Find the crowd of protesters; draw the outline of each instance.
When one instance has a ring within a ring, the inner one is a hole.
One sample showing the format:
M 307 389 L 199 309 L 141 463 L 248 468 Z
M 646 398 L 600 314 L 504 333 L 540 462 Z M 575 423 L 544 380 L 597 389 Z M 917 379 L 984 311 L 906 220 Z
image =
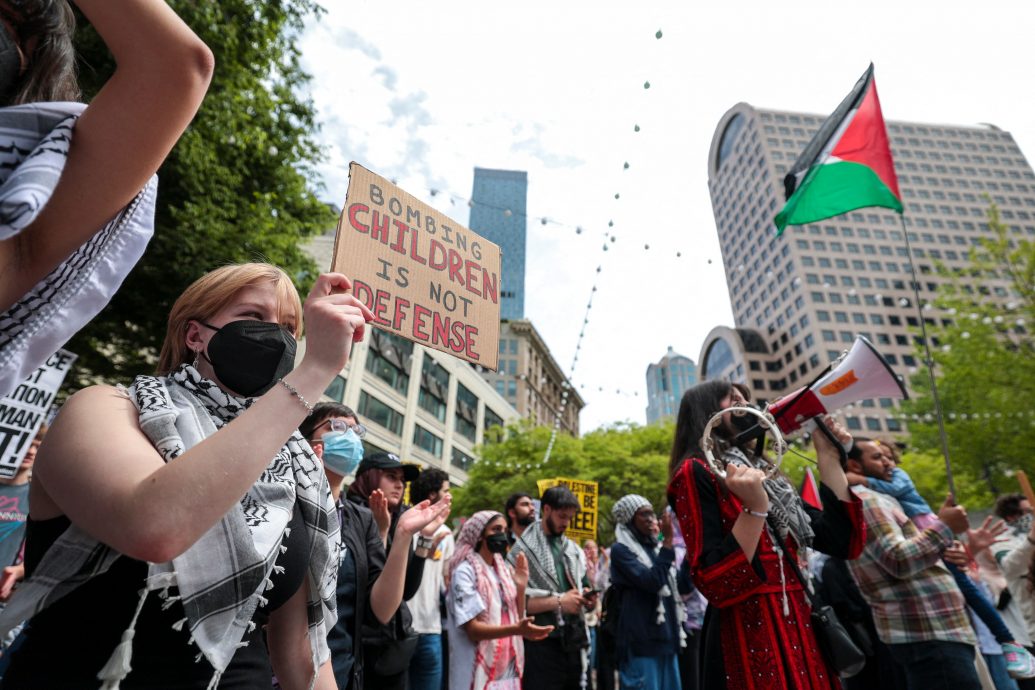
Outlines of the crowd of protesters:
M 703 383 L 685 393 L 673 437 L 667 506 L 631 493 L 612 502 L 610 548 L 568 538 L 581 503 L 569 489 L 554 485 L 537 498 L 522 492 L 468 516 L 452 516 L 449 474 L 382 452 L 364 452 L 362 419 L 341 403 L 312 403 L 348 358 L 338 343 L 359 337 L 370 314 L 349 294 L 345 276 L 321 275 L 303 306 L 284 272 L 263 263 L 217 268 L 189 287 L 173 307 L 157 376 L 139 376 L 127 390 L 98 385 L 73 395 L 30 450 L 17 476 L 3 483 L 10 516 L 0 581 L 3 688 L 147 687 L 539 690 L 741 688 L 987 688 L 998 690 L 1032 687 L 1035 535 L 1029 502 L 1014 494 L 998 500 L 998 517 L 972 529 L 965 510 L 949 499 L 935 511 L 920 497 L 890 443 L 855 437 L 830 421 L 833 438 L 815 432 L 820 506 L 805 504 L 785 475 L 767 472 L 757 438 L 741 442 L 743 421 L 726 409 L 750 404 L 746 388 L 727 382 Z M 809 621 L 818 599 L 830 603 L 866 660 L 862 667 L 841 668 L 830 658 Z M 712 438 L 725 471 L 704 460 L 702 440 L 710 418 L 724 415 Z M 296 366 L 294 343 L 304 317 L 308 334 L 306 354 Z M 51 652 L 74 639 L 61 664 L 50 663 Z
M 999 497 L 992 517 L 974 529 L 951 495 L 935 512 L 918 493 L 891 442 L 855 437 L 829 419 L 812 437 L 821 481 L 816 506 L 803 502 L 785 475 L 770 471 L 761 436 L 746 434 L 745 417 L 727 408 L 751 405 L 748 388 L 725 381 L 704 382 L 684 394 L 676 422 L 665 507 L 636 494 L 613 497 L 611 546 L 575 542 L 566 533 L 582 506 L 570 489 L 555 485 L 537 498 L 522 492 L 467 516 L 452 516 L 449 475 L 363 446 L 364 427 L 354 411 L 338 403 L 313 404 L 340 371 L 373 316 L 341 274 L 320 275 L 303 305 L 288 275 L 272 265 L 225 265 L 194 281 L 174 303 L 155 375 L 140 375 L 128 388 L 100 385 L 77 392 L 28 446 L 15 476 L 0 481 L 0 688 L 239 688 L 417 690 L 741 689 L 1021 690 L 1035 687 L 1035 529 L 1030 502 L 1018 493 Z M 211 52 L 161 0 L 75 0 L 117 62 L 115 73 L 89 106 L 79 104 L 71 42 L 76 18 L 64 0 L 0 0 L 0 126 L 2 142 L 0 225 L 0 395 L 6 394 L 104 306 L 142 253 L 154 229 L 155 172 L 199 107 L 213 71 Z M 828 608 L 833 609 L 859 662 L 832 653 Z M 294 354 L 304 320 L 308 346 L 299 363 Z

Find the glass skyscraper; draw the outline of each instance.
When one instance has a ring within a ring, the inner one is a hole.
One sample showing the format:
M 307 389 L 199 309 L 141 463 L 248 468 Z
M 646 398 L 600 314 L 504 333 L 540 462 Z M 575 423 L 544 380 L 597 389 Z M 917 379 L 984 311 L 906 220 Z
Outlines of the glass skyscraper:
M 697 383 L 696 365 L 691 359 L 675 352 L 670 346 L 665 356 L 658 362 L 648 366 L 646 376 L 648 395 L 648 405 L 646 411 L 647 423 L 651 424 L 662 419 L 674 419 L 678 411 L 682 395 L 689 388 Z
M 520 320 L 524 318 L 524 297 L 527 219 L 526 211 L 527 189 L 527 173 L 523 171 L 512 171 L 475 168 L 469 220 L 469 228 L 499 246 L 502 252 L 502 270 L 500 291 L 501 320 Z

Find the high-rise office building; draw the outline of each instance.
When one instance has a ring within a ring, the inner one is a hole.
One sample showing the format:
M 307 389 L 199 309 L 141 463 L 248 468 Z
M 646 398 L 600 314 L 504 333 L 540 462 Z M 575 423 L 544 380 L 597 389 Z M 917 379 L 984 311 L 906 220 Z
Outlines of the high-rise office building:
M 861 334 L 875 344 L 898 374 L 906 378 L 922 364 L 915 347 L 921 336 L 900 215 L 886 209 L 867 208 L 806 226 L 790 226 L 782 237 L 775 236 L 772 219 L 784 203 L 782 178 L 826 116 L 758 109 L 742 102 L 722 116 L 714 134 L 708 160 L 709 186 L 736 329 L 716 328 L 707 338 L 698 361 L 700 379 L 726 377 L 748 383 L 759 400 L 776 398 L 809 382 Z M 905 210 L 904 218 L 912 248 L 924 318 L 929 325 L 952 318 L 932 305 L 942 279 L 937 264 L 953 269 L 967 267 L 969 250 L 991 234 L 986 222 L 987 196 L 999 206 L 1003 220 L 1018 239 L 1035 237 L 1035 174 L 1010 134 L 994 126 L 961 126 L 888 121 L 887 126 Z M 903 431 L 900 420 L 892 416 L 892 399 L 866 400 L 845 415 L 850 428 L 874 433 Z M 963 287 L 977 299 L 1007 302 L 1011 299 L 1006 279 L 984 274 Z
M 524 307 L 525 267 L 527 224 L 526 202 L 527 198 L 527 172 L 475 168 L 468 228 L 501 247 L 502 255 L 500 298 L 501 320 L 520 320 L 525 318 Z
M 480 369 L 485 380 L 525 418 L 538 426 L 552 426 L 560 416 L 560 430 L 577 437 L 579 433 L 579 414 L 586 403 L 572 386 L 532 322 L 527 320 L 501 321 L 499 348 L 499 363 L 497 372 Z
M 659 361 L 648 366 L 646 376 L 648 405 L 646 409 L 647 424 L 651 424 L 662 419 L 673 419 L 677 413 L 682 394 L 697 382 L 696 366 L 693 360 L 675 352 L 670 346 L 666 354 Z

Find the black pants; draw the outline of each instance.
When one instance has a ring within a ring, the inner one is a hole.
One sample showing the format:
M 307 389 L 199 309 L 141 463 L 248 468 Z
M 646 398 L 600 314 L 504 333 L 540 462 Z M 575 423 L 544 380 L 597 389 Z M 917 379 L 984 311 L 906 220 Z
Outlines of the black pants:
M 407 672 L 405 668 L 400 672 L 389 675 L 377 673 L 374 669 L 381 652 L 379 648 L 364 647 L 363 651 L 365 660 L 364 667 L 364 690 L 405 690 L 407 682 Z
M 546 638 L 540 642 L 525 641 L 525 667 L 523 679 L 523 687 L 538 690 L 579 690 L 582 671 L 581 650 L 577 648 L 566 648 L 561 638 Z
M 678 663 L 682 690 L 698 690 L 699 670 L 698 661 L 699 631 L 694 631 L 687 634 L 686 647 L 681 650 L 678 656 Z

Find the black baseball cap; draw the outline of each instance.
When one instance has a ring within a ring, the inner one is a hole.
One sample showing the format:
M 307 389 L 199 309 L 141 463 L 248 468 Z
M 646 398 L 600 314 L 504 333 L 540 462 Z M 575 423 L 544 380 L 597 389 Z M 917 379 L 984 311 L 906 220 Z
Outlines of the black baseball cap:
M 362 460 L 355 473 L 356 478 L 367 470 L 374 469 L 386 470 L 402 468 L 405 482 L 413 482 L 419 475 L 420 469 L 417 465 L 411 464 L 404 464 L 397 455 L 391 453 L 380 452 L 369 455 Z

